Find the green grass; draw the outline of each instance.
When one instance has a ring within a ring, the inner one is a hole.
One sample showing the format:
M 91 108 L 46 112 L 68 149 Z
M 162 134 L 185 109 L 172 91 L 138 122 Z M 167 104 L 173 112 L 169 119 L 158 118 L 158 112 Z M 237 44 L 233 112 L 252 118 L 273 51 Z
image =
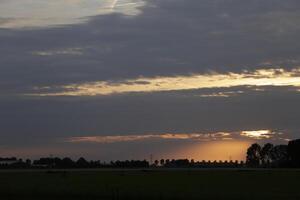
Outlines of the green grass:
M 300 199 L 300 171 L 292 170 L 245 171 L 239 170 L 202 170 L 198 171 L 180 170 L 178 171 L 72 171 L 65 173 L 50 173 L 34 171 L 29 172 L 21 171 L 0 172 L 0 193 L 1 199 L 35 200 L 50 199 L 48 200 L 73 199 L 92 200 L 111 199 L 115 200 L 122 199 L 140 199 L 138 200 L 156 199 L 160 200 L 167 199 L 181 199 L 185 200 L 196 199 L 236 199 L 257 200 L 262 199 L 279 200 Z

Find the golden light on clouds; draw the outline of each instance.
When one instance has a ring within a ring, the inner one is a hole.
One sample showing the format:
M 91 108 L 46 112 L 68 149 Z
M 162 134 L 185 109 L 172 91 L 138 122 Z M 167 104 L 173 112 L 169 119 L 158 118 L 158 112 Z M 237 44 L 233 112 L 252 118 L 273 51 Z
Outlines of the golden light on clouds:
M 228 132 L 204 133 L 174 133 L 154 134 L 132 135 L 118 135 L 96 136 L 72 137 L 66 139 L 66 142 L 75 143 L 108 143 L 127 142 L 147 140 L 151 139 L 158 140 L 181 140 L 200 141 L 204 142 L 213 141 L 230 141 L 236 139 L 258 139 L 256 140 L 265 139 L 269 139 L 273 138 L 281 140 L 286 140 L 281 137 L 282 133 L 278 132 L 274 132 L 270 130 L 254 130 L 250 131 L 246 131 Z
M 124 142 L 137 141 L 151 139 L 159 139 L 166 140 L 170 139 L 177 140 L 191 140 L 204 141 L 208 141 L 220 139 L 223 140 L 230 139 L 231 134 L 229 133 L 217 132 L 219 133 L 192 133 L 188 134 L 184 133 L 180 134 L 174 134 L 170 133 L 162 134 L 156 134 L 134 135 L 126 135 L 102 136 L 98 136 L 76 137 L 72 137 L 67 139 L 67 142 L 77 143 L 82 142 L 103 143 L 109 143 Z
M 88 96 L 107 95 L 136 92 L 149 92 L 170 91 L 194 89 L 209 88 L 228 87 L 241 86 L 245 85 L 250 86 L 291 86 L 300 87 L 300 69 L 295 69 L 291 71 L 286 71 L 282 69 L 262 69 L 254 72 L 233 73 L 223 74 L 216 73 L 204 74 L 195 74 L 188 76 L 162 77 L 148 78 L 141 78 L 126 80 L 119 82 L 104 81 L 83 83 L 84 84 L 73 84 L 61 86 L 58 87 L 59 92 L 41 91 L 44 88 L 37 88 L 38 92 L 30 95 L 45 96 Z M 231 94 L 214 94 L 225 97 Z
M 267 139 L 273 137 L 271 136 L 275 134 L 271 132 L 273 131 L 267 130 L 257 130 L 255 131 L 242 131 L 241 135 L 244 136 L 257 139 Z

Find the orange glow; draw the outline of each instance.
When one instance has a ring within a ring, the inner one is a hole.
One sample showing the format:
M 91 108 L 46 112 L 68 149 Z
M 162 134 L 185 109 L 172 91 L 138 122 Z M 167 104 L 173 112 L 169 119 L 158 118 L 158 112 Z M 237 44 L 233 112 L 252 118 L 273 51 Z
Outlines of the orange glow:
M 246 151 L 249 146 L 250 146 L 251 142 L 252 141 L 241 141 L 233 140 L 231 141 L 214 141 L 194 144 L 190 144 L 174 151 L 170 152 L 165 155 L 162 155 L 168 158 L 168 157 L 177 158 L 186 158 L 193 159 L 201 161 L 202 160 L 212 160 L 210 161 L 219 160 L 245 160 Z
M 170 142 L 175 144 L 170 146 L 169 146 L 160 152 L 156 152 L 157 159 L 164 158 L 174 159 L 183 158 L 198 160 L 212 160 L 210 161 L 219 160 L 245 160 L 246 153 L 247 149 L 250 145 L 258 140 L 262 140 L 265 142 L 268 140 L 286 141 L 287 139 L 283 138 L 283 133 L 270 130 L 265 130 L 248 130 L 232 132 L 226 132 L 204 133 L 197 132 L 193 133 L 172 133 L 156 134 L 134 135 L 122 135 L 100 136 L 72 137 L 65 139 L 65 142 L 74 145 L 81 143 L 98 144 L 124 143 L 121 145 L 133 145 L 133 142 L 143 142 L 157 144 L 163 142 L 166 144 Z M 148 149 L 149 152 L 156 150 Z

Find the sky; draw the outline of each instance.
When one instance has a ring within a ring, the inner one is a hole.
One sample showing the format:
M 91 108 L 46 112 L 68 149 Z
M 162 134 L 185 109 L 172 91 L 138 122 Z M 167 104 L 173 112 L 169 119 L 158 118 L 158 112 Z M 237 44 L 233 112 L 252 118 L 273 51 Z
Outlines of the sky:
M 243 160 L 248 146 L 253 142 L 283 144 L 292 139 L 300 138 L 300 42 L 300 0 L 114 0 L 0 0 L 0 156 L 15 156 L 35 158 L 50 155 L 76 158 L 83 156 L 89 159 L 112 160 L 123 159 L 148 159 L 152 153 L 154 159 L 169 158 L 193 158 L 197 160 Z

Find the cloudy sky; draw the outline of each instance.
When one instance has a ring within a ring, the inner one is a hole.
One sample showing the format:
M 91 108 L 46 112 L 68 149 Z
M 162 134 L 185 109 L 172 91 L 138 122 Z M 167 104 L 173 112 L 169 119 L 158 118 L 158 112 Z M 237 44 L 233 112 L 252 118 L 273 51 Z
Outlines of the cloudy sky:
M 35 157 L 53 155 L 74 157 L 83 156 L 93 159 L 109 160 L 122 159 L 144 159 L 153 154 L 155 158 L 187 158 L 219 160 L 232 159 L 244 159 L 245 150 L 251 142 L 260 142 L 286 143 L 289 139 L 300 138 L 300 42 L 300 0 L 110 0 L 0 0 L 0 156 L 20 156 Z

